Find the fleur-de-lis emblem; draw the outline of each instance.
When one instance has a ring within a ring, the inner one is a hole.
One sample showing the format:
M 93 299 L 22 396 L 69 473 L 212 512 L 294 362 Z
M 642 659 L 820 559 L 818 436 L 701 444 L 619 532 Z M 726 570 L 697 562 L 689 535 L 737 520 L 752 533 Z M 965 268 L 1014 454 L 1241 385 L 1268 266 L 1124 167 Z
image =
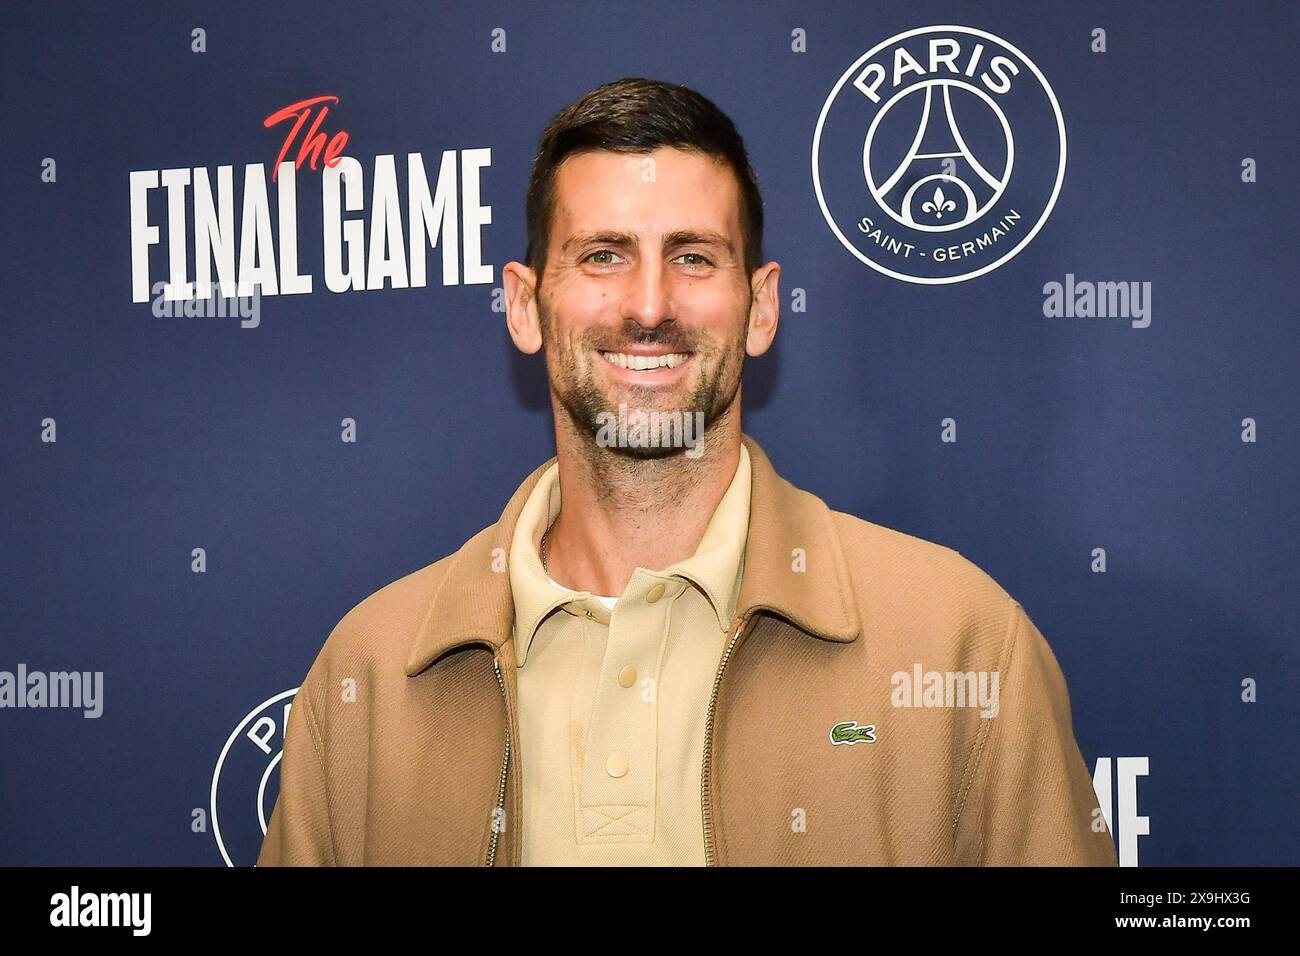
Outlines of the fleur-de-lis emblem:
M 945 199 L 940 186 L 936 186 L 932 199 L 932 201 L 928 201 L 923 204 L 922 209 L 926 212 L 934 212 L 937 219 L 941 219 L 943 212 L 955 210 L 956 205 L 953 201 Z

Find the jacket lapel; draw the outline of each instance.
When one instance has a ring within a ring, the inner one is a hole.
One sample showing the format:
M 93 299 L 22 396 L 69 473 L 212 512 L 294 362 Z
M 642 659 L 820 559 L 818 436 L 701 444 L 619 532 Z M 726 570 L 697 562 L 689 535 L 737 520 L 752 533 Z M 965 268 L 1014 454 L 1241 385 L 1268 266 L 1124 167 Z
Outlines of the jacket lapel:
M 787 619 L 803 633 L 829 641 L 844 643 L 853 642 L 862 632 L 862 621 L 853 597 L 854 589 L 830 509 L 821 499 L 792 485 L 776 472 L 767 456 L 753 439 L 746 435 L 741 437 L 750 453 L 752 473 L 751 517 L 738 607 L 747 615 L 766 610 Z
M 511 637 L 514 609 L 506 564 L 516 522 L 528 496 L 546 469 L 556 460 L 552 457 L 531 472 L 511 497 L 497 522 L 475 535 L 448 559 L 451 563 L 434 592 L 408 657 L 406 669 L 407 676 L 415 676 L 450 649 L 470 643 L 488 643 L 496 652 Z

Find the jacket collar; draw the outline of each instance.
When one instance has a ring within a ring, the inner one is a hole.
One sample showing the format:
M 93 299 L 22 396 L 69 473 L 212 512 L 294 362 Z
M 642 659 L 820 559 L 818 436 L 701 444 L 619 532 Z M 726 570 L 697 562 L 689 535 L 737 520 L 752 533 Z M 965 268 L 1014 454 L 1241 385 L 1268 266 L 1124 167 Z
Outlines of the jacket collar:
M 828 641 L 846 643 L 857 639 L 863 627 L 853 596 L 853 585 L 829 507 L 819 498 L 796 487 L 777 474 L 763 450 L 752 437 L 742 433 L 742 440 L 749 452 L 751 471 L 751 511 L 737 611 L 746 616 L 760 610 L 779 615 L 807 634 Z M 514 607 L 506 565 L 516 524 L 532 489 L 557 458 L 553 457 L 533 470 L 513 494 L 497 522 L 476 534 L 449 558 L 450 564 L 434 592 L 410 650 L 404 671 L 414 677 L 449 649 L 472 643 L 488 643 L 496 652 L 512 637 Z

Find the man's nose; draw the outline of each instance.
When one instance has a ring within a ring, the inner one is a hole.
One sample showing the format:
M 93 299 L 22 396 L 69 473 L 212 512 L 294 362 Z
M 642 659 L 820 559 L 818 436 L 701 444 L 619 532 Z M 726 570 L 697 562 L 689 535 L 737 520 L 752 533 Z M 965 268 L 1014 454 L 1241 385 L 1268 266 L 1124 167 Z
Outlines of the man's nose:
M 660 261 L 643 261 L 630 274 L 623 307 L 623 317 L 634 319 L 642 328 L 653 329 L 663 322 L 674 318 L 670 281 L 665 264 Z

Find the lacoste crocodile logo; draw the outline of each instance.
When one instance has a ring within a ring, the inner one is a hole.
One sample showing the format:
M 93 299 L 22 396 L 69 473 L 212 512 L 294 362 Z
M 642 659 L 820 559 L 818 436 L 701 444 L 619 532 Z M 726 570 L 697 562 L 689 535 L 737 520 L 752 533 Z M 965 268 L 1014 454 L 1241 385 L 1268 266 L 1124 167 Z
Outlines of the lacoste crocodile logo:
M 830 731 L 830 738 L 833 745 L 846 744 L 853 744 L 861 742 L 876 743 L 875 725 L 868 725 L 858 726 L 856 721 L 845 721 L 835 724 Z

